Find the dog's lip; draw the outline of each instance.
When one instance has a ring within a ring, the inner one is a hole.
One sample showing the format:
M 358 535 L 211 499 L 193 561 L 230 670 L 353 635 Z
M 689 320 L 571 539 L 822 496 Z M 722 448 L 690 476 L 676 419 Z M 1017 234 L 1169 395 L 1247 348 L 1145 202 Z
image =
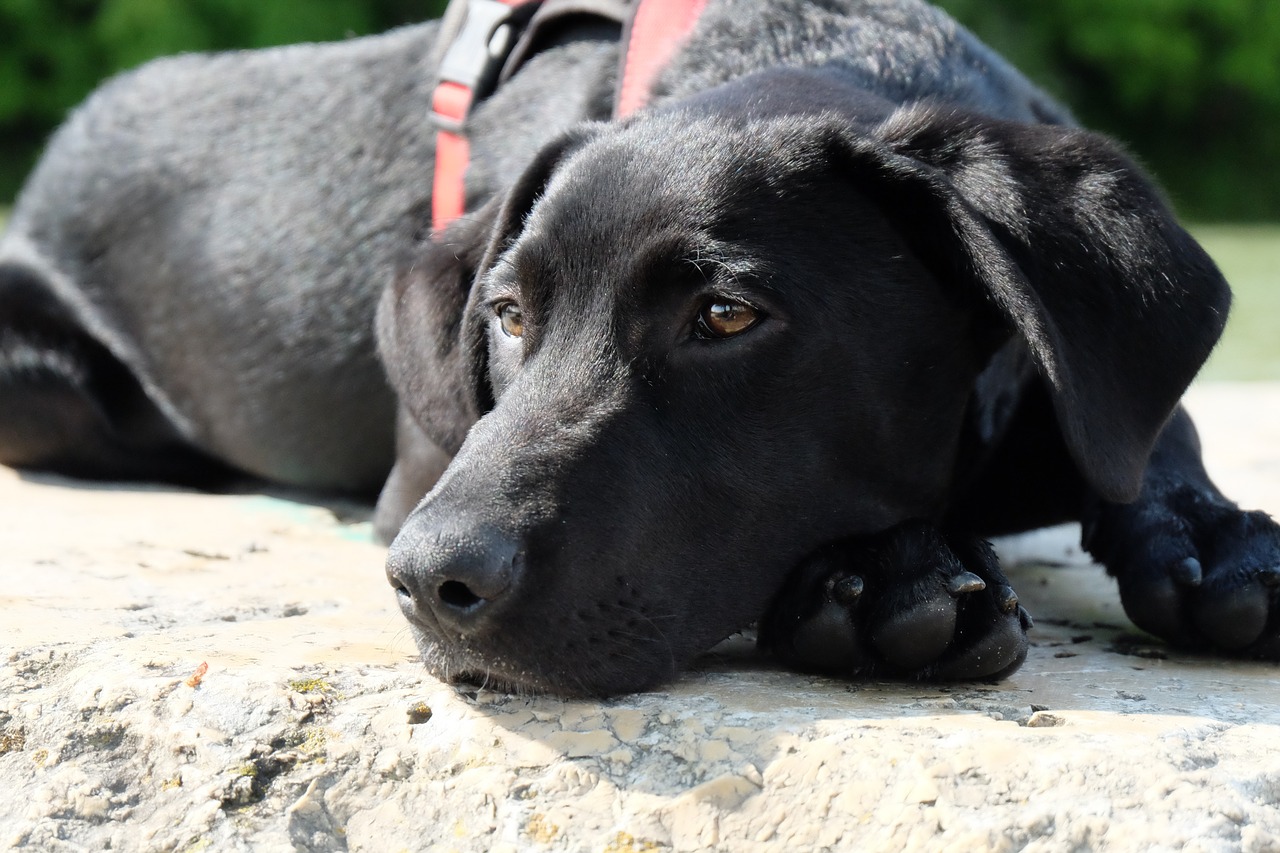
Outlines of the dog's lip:
M 438 626 L 419 618 L 413 605 L 402 600 L 401 605 L 427 668 L 434 676 L 448 683 L 455 683 L 459 681 L 493 682 L 496 678 L 524 689 L 535 688 L 544 692 L 548 689 L 536 673 L 524 668 L 514 667 L 500 659 L 490 659 L 467 646 L 468 637 L 461 634 L 447 634 Z M 448 661 L 447 665 L 432 663 L 440 660 Z
M 546 674 L 525 668 L 514 667 L 503 661 L 489 661 L 470 654 L 459 654 L 455 651 L 448 654 L 451 662 L 461 658 L 461 662 L 451 664 L 445 669 L 428 665 L 428 670 L 432 675 L 449 684 L 456 686 L 463 684 L 497 692 L 503 692 L 515 695 L 546 694 L 561 696 L 591 696 L 602 695 L 597 691 L 584 690 L 580 685 L 575 687 L 570 680 L 550 677 Z
M 599 698 L 636 692 L 671 679 L 678 673 L 657 666 L 643 678 L 610 679 L 610 683 L 603 684 L 582 678 L 591 668 L 579 659 L 556 668 L 531 667 L 500 657 L 493 657 L 469 647 L 467 637 L 450 637 L 411 621 L 410 627 L 421 652 L 421 659 L 428 673 L 441 681 L 452 685 L 467 684 L 484 689 L 516 695 L 548 694 L 565 698 Z
M 544 683 L 536 678 L 516 678 L 509 674 L 488 669 L 463 669 L 442 679 L 456 688 L 468 687 L 513 695 L 570 695 L 558 687 Z

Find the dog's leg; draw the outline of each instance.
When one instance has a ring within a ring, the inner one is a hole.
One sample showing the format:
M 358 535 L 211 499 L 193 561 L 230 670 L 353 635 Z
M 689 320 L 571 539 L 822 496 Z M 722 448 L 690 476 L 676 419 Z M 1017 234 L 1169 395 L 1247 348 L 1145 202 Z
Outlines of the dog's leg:
M 161 480 L 214 489 L 245 477 L 241 474 L 187 445 L 153 405 L 133 375 L 100 344 L 75 325 L 63 307 L 45 289 L 38 273 L 23 266 L 0 262 L 0 465 L 47 470 L 76 477 L 125 480 Z
M 1117 578 L 1125 611 L 1139 627 L 1183 648 L 1211 650 L 1255 658 L 1280 659 L 1280 527 L 1265 513 L 1244 511 L 1221 494 L 1208 477 L 1202 464 L 1198 438 L 1190 417 L 1180 407 L 1163 432 L 1145 474 L 1142 492 L 1134 503 L 1122 505 L 1099 502 L 1086 511 L 1083 521 L 1083 546 Z
M 951 679 L 1000 678 L 1014 671 L 1026 657 L 1031 622 L 1005 578 L 989 545 L 973 537 L 949 536 L 928 522 L 912 521 L 878 535 L 853 539 L 828 547 L 800 567 L 760 624 L 760 646 L 795 667 L 844 675 Z
M 410 414 L 401 406 L 397 416 L 396 447 L 397 459 L 379 496 L 374 516 L 374 531 L 379 540 L 388 544 L 394 539 L 407 517 L 434 485 L 450 462 L 452 458 L 428 438 Z

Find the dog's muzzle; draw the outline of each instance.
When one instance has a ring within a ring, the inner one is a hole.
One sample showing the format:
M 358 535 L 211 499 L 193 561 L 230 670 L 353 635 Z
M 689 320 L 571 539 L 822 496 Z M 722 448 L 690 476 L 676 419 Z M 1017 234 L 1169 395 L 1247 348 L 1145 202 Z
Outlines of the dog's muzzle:
M 397 538 L 390 551 L 386 569 L 388 581 L 395 590 L 401 610 L 411 623 L 431 633 L 464 638 L 483 633 L 497 620 L 515 594 L 522 574 L 524 556 L 519 543 L 514 538 L 487 526 L 442 526 L 410 525 Z

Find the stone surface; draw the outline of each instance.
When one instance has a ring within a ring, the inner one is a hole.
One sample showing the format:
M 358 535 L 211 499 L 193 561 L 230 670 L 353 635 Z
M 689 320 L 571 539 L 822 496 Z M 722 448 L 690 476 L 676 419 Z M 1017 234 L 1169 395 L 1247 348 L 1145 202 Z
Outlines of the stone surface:
M 782 672 L 753 657 L 746 639 L 731 639 L 667 689 L 598 703 L 456 691 L 422 676 L 361 512 L 260 495 L 211 496 L 137 487 L 98 487 L 0 470 L 0 846 L 49 850 L 588 850 L 1076 850 L 1280 850 L 1280 667 L 1178 655 L 1139 635 L 1124 618 L 1112 582 L 1081 556 L 1071 527 L 1000 543 L 1010 575 L 1037 622 L 1029 661 L 1017 675 L 997 685 L 854 684 Z M 1212 473 L 1243 504 L 1280 512 L 1280 385 L 1210 385 L 1191 394 Z

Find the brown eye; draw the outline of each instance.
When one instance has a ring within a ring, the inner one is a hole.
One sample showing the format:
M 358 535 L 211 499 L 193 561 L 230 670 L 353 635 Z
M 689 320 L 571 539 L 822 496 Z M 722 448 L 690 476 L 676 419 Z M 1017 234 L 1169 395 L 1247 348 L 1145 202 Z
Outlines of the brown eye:
M 728 338 L 746 331 L 756 324 L 760 318 L 756 310 L 740 302 L 717 298 L 710 301 L 703 306 L 697 317 L 697 332 L 700 337 L 712 339 Z
M 499 318 L 502 330 L 509 337 L 521 337 L 523 333 L 523 315 L 519 306 L 511 302 L 506 302 L 499 305 L 496 310 Z

